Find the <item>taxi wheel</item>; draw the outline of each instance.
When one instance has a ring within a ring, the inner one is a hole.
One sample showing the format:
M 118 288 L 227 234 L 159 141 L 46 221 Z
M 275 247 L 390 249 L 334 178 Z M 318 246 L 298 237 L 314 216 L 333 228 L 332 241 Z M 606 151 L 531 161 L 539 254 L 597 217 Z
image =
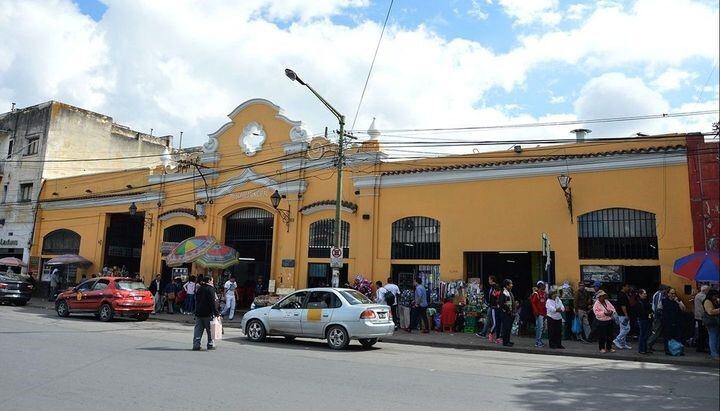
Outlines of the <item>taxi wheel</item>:
M 246 327 L 246 334 L 248 339 L 253 342 L 259 342 L 264 340 L 266 336 L 266 331 L 264 326 L 260 320 L 255 319 L 249 322 Z
M 349 336 L 346 330 L 341 326 L 336 325 L 330 327 L 327 331 L 327 340 L 329 347 L 336 350 L 340 350 L 344 349 L 348 346 L 349 342 Z
M 67 301 L 62 300 L 56 303 L 56 311 L 59 317 L 68 317 L 70 313 L 69 312 L 69 308 L 66 302 Z
M 376 338 L 370 338 L 368 339 L 359 339 L 359 341 L 365 349 L 366 348 L 370 348 L 378 342 L 378 339 Z
M 139 313 L 134 317 L 139 321 L 145 321 L 149 318 L 149 314 L 147 313 Z
M 113 319 L 114 315 L 112 308 L 109 304 L 102 304 L 99 309 L 98 315 L 100 320 L 106 322 L 110 321 Z

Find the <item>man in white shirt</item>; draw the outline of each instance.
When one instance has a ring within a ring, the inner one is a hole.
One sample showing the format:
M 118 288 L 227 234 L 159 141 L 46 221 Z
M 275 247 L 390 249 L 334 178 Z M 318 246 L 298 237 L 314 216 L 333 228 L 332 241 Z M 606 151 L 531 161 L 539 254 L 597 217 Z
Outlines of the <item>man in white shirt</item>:
M 60 272 L 58 268 L 54 268 L 51 273 L 50 278 L 50 288 L 48 297 L 48 301 L 54 301 L 55 297 L 55 294 L 60 284 Z
M 386 285 L 384 287 L 387 291 L 391 293 L 395 296 L 395 300 L 393 305 L 391 305 L 391 311 L 395 324 L 396 330 L 399 326 L 399 319 L 397 310 L 398 306 L 398 303 L 400 295 L 400 290 L 398 286 L 394 284 L 391 277 L 388 277 Z
M 387 289 L 383 287 L 383 285 L 381 281 L 376 281 L 376 295 L 375 302 L 378 304 L 382 304 L 387 305 L 385 298 L 385 294 L 389 291 Z
M 232 275 L 229 280 L 225 282 L 224 286 L 225 296 L 225 306 L 220 316 L 224 316 L 228 312 L 228 319 L 232 320 L 234 316 L 236 305 L 236 291 L 237 289 L 236 278 Z

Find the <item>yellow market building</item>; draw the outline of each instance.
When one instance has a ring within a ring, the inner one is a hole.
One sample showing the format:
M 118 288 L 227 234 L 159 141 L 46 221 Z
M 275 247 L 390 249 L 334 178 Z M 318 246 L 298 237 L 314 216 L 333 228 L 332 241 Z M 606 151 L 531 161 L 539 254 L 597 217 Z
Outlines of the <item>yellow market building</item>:
M 533 284 L 541 279 L 554 283 L 601 280 L 611 289 L 624 281 L 652 289 L 662 282 L 679 288 L 681 296 L 688 283 L 672 273 L 673 261 L 693 251 L 687 156 L 687 134 L 615 141 L 592 141 L 516 150 L 405 161 L 387 161 L 373 128 L 370 139 L 347 148 L 341 207 L 341 235 L 344 254 L 341 282 L 351 281 L 357 275 L 384 282 L 390 275 L 404 287 L 417 274 L 430 283 L 460 279 L 496 277 L 514 279 L 517 297 L 527 297 Z M 239 251 L 242 261 L 231 269 L 241 285 L 254 283 L 259 277 L 280 292 L 330 283 L 329 255 L 334 225 L 336 146 L 324 137 L 310 138 L 299 123 L 286 118 L 277 106 L 265 99 L 250 99 L 229 114 L 229 122 L 210 135 L 204 146 L 166 158 L 163 167 L 46 180 L 40 195 L 32 253 L 38 263 L 34 270 L 48 274 L 47 260 L 59 254 L 80 254 L 93 264 L 84 270 L 66 269 L 68 283 L 111 266 L 125 266 L 148 282 L 155 273 L 172 276 L 162 257 L 176 243 L 193 235 L 210 235 Z M 269 197 L 277 190 L 283 197 L 277 209 L 273 208 Z M 567 191 L 560 187 L 558 176 L 571 176 Z

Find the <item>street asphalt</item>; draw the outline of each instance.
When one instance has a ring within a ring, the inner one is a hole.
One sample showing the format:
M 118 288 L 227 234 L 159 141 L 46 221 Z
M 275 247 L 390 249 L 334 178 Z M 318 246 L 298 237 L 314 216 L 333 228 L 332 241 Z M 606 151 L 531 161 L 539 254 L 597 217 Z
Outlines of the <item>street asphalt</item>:
M 19 410 L 135 409 L 144 410 L 264 410 L 291 409 L 295 410 L 337 408 L 349 410 L 418 409 L 439 410 L 502 409 L 632 409 L 715 410 L 720 407 L 720 379 L 717 368 L 518 353 L 381 343 L 371 350 L 364 350 L 355 342 L 348 351 L 334 352 L 320 341 L 299 340 L 289 343 L 279 338 L 258 344 L 247 343 L 238 329 L 229 328 L 215 351 L 191 352 L 192 327 L 186 324 L 174 322 L 119 320 L 103 324 L 91 316 L 59 318 L 51 310 L 0 306 L 0 410 Z

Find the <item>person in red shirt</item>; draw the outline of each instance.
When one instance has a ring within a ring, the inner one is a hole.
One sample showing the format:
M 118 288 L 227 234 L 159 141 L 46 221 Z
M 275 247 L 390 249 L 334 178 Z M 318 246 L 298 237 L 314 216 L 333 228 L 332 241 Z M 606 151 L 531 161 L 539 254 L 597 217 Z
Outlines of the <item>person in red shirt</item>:
M 446 328 L 454 329 L 454 326 L 457 319 L 457 313 L 455 305 L 450 298 L 447 298 L 441 308 L 441 331 L 444 331 Z
M 544 344 L 542 340 L 542 335 L 544 327 L 544 321 L 546 314 L 546 304 L 547 296 L 546 291 L 546 286 L 544 282 L 538 280 L 537 286 L 538 290 L 531 295 L 531 305 L 534 317 L 535 317 L 536 339 L 535 346 L 539 348 L 544 347 Z

